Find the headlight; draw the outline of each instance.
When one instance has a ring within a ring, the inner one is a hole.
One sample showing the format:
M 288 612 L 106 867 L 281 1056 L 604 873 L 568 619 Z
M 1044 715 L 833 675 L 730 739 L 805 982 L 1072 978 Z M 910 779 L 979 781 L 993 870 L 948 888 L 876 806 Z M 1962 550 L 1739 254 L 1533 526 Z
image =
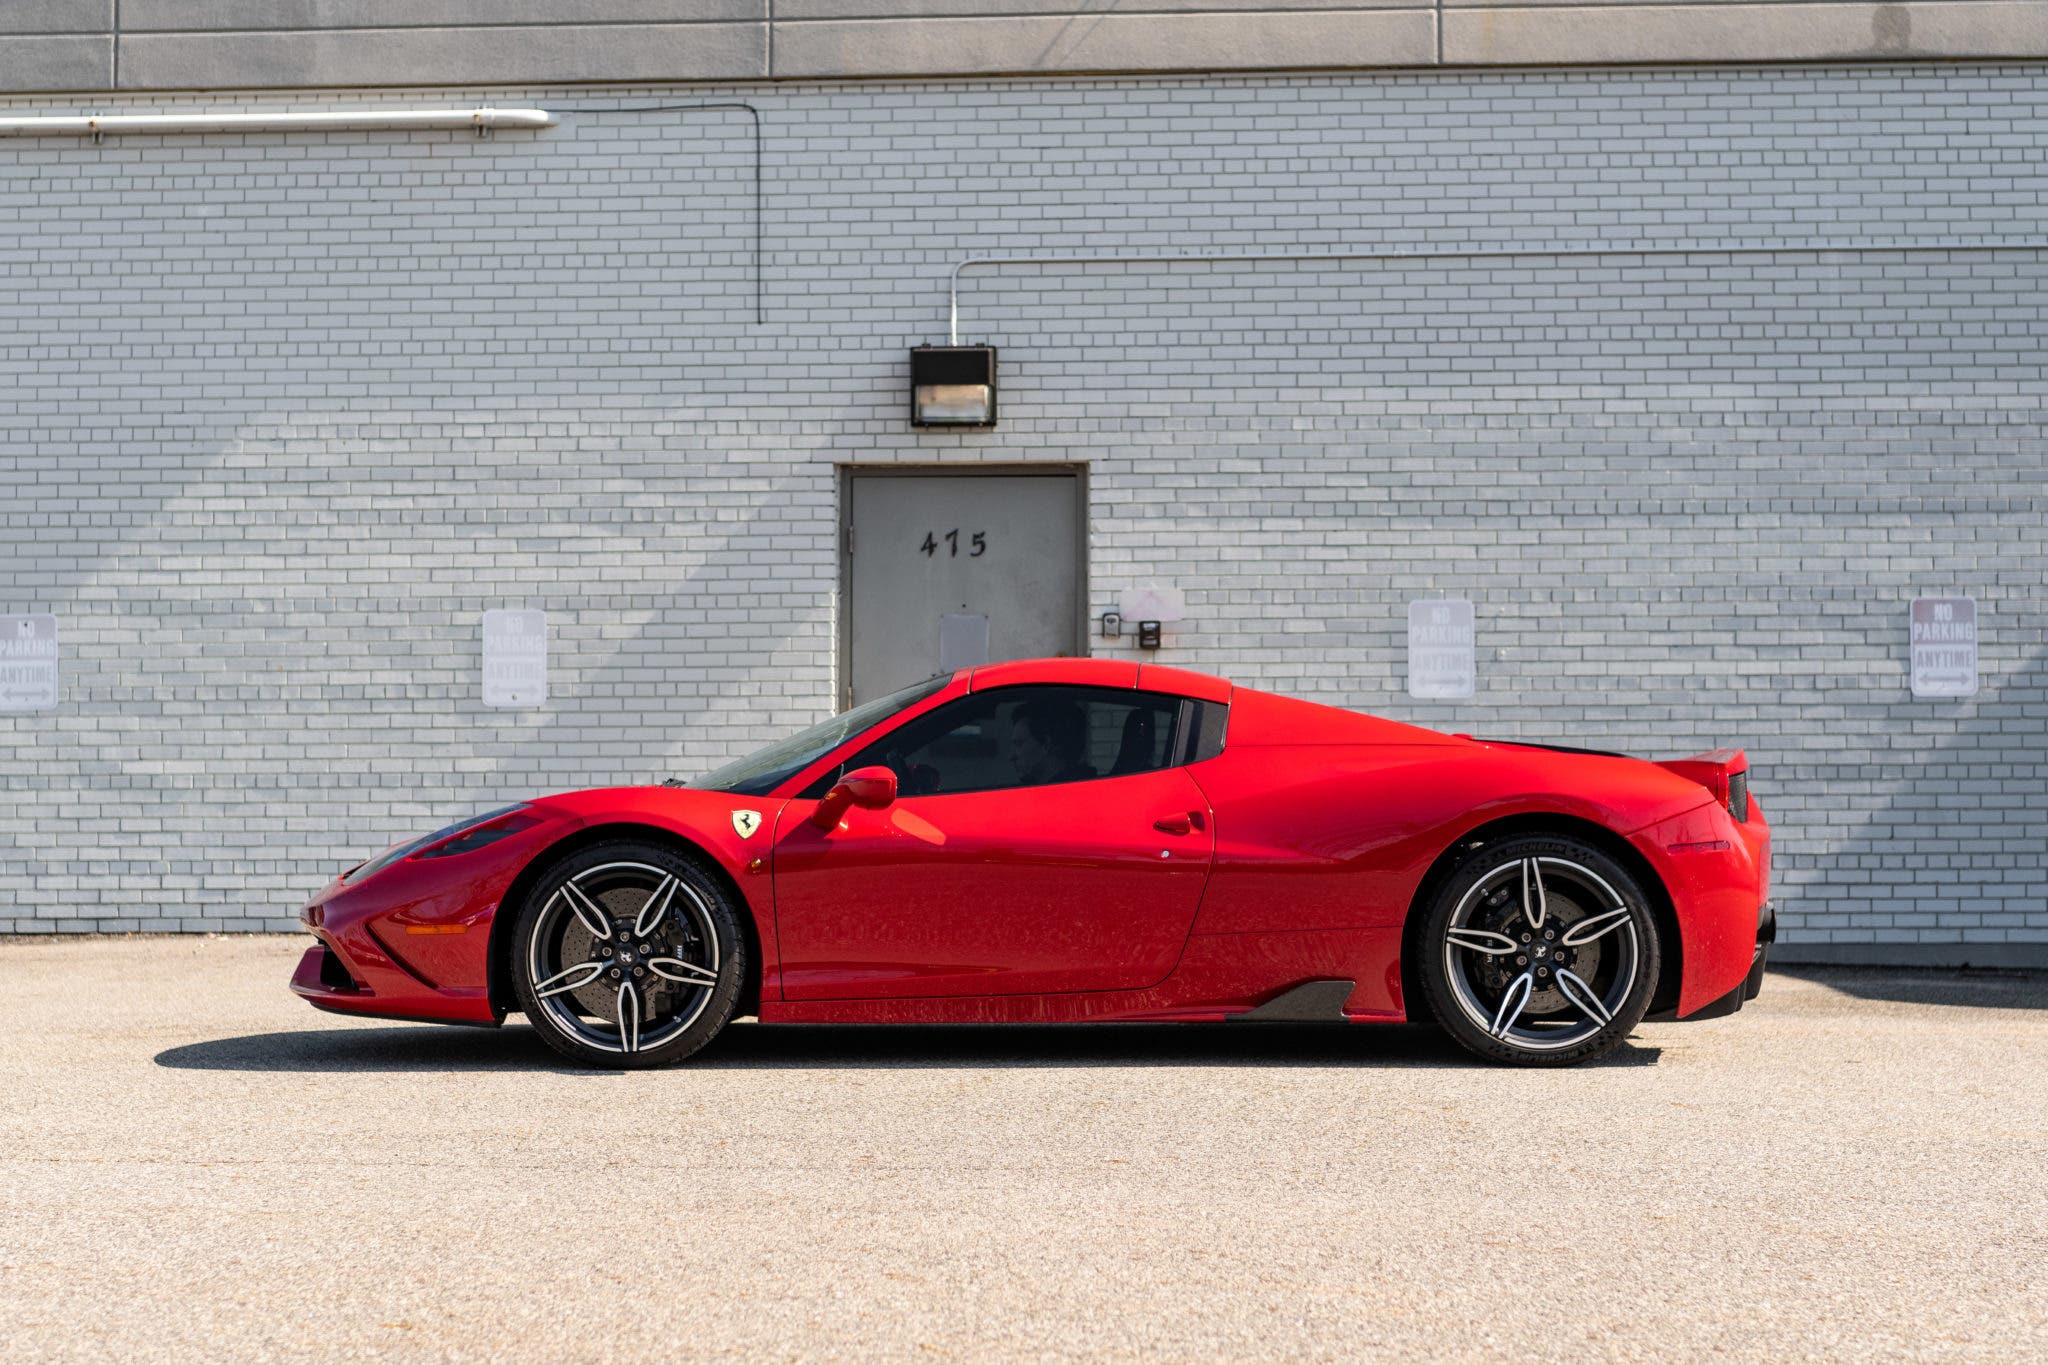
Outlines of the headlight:
M 419 839 L 393 847 L 357 868 L 346 877 L 349 882 L 357 882 L 398 861 L 411 857 L 433 858 L 473 851 L 538 823 L 538 819 L 522 814 L 529 808 L 522 803 L 491 810 L 436 831 Z

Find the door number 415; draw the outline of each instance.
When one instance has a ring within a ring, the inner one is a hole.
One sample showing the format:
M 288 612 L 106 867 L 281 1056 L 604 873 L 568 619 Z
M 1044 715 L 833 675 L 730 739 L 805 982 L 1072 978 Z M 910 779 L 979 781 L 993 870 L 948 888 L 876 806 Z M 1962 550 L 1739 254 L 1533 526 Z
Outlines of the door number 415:
M 959 557 L 961 532 L 956 528 L 942 534 L 928 532 L 918 549 L 927 557 L 934 557 L 940 549 L 940 541 L 944 542 L 949 557 Z M 986 552 L 986 533 L 982 531 L 971 532 L 969 557 L 979 557 Z

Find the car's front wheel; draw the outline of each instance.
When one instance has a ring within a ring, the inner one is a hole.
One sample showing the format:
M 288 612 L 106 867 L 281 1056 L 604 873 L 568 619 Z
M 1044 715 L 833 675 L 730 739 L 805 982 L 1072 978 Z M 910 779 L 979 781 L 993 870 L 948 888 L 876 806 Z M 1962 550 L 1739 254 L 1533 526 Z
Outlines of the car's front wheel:
M 1566 1065 L 1598 1056 L 1615 1048 L 1642 1019 L 1657 986 L 1661 949 L 1648 897 L 1636 878 L 1607 854 L 1587 842 L 1566 836 L 1526 835 L 1485 843 L 1468 855 L 1430 899 L 1418 943 L 1420 975 L 1437 1020 L 1465 1047 L 1488 1060 L 1532 1066 Z
M 512 974 L 520 1005 L 533 1027 L 552 1048 L 581 1063 L 615 1068 L 653 1067 L 680 1060 L 706 1045 L 732 1017 L 747 966 L 745 941 L 731 896 L 698 861 L 667 847 L 635 841 L 597 844 L 564 857 L 540 878 L 521 909 L 514 930 Z

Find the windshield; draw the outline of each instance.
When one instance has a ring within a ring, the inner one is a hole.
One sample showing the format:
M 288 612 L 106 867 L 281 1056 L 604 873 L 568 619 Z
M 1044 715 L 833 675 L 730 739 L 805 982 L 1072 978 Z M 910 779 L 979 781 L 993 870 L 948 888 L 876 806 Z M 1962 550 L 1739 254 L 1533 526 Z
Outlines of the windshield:
M 760 796 L 852 737 L 940 690 L 951 680 L 952 674 L 942 674 L 863 704 L 719 768 L 690 785 L 702 789 Z

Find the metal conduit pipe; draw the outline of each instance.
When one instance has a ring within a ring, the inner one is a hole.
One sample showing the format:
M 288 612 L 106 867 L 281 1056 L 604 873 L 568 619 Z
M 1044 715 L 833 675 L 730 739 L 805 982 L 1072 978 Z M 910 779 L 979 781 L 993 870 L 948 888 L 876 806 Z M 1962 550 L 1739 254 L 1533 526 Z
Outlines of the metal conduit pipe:
M 1393 249 L 1320 251 L 1312 249 L 1246 253 L 1219 253 L 992 256 L 967 258 L 953 265 L 949 283 L 949 344 L 959 346 L 959 298 L 961 278 L 969 270 L 1002 267 L 1079 267 L 1103 265 L 1267 264 L 1278 263 L 1311 265 L 1352 263 L 1455 262 L 1479 263 L 1549 259 L 1669 258 L 1711 256 L 1749 257 L 1795 255 L 1980 253 L 2048 250 L 2048 237 L 2015 237 L 1941 243 L 1915 242 L 1829 242 L 1672 246 L 1611 246 L 1492 249 Z
M 566 112 L 587 116 L 618 115 L 642 115 L 703 112 L 744 112 L 751 119 L 753 142 L 754 235 L 753 253 L 756 324 L 765 324 L 765 296 L 764 235 L 765 213 L 764 184 L 764 138 L 761 114 L 758 108 L 744 101 L 728 100 L 648 106 L 569 106 Z
M 193 134 L 235 132 L 283 132 L 337 130 L 415 130 L 472 128 L 480 133 L 494 129 L 545 129 L 557 126 L 557 115 L 541 108 L 477 108 L 470 109 L 211 112 L 0 117 L 0 136 L 102 136 L 120 134 Z
M 0 137 L 90 136 L 96 141 L 109 134 L 184 134 L 345 130 L 420 130 L 472 128 L 481 136 L 498 128 L 536 130 L 557 127 L 559 115 L 546 109 L 481 107 L 470 109 L 213 112 L 33 116 L 0 118 Z M 764 222 L 765 212 L 763 128 L 759 109 L 745 101 L 710 101 L 646 106 L 571 106 L 566 111 L 583 116 L 632 115 L 708 112 L 744 112 L 752 124 L 754 221 L 753 264 L 756 324 L 765 323 Z

